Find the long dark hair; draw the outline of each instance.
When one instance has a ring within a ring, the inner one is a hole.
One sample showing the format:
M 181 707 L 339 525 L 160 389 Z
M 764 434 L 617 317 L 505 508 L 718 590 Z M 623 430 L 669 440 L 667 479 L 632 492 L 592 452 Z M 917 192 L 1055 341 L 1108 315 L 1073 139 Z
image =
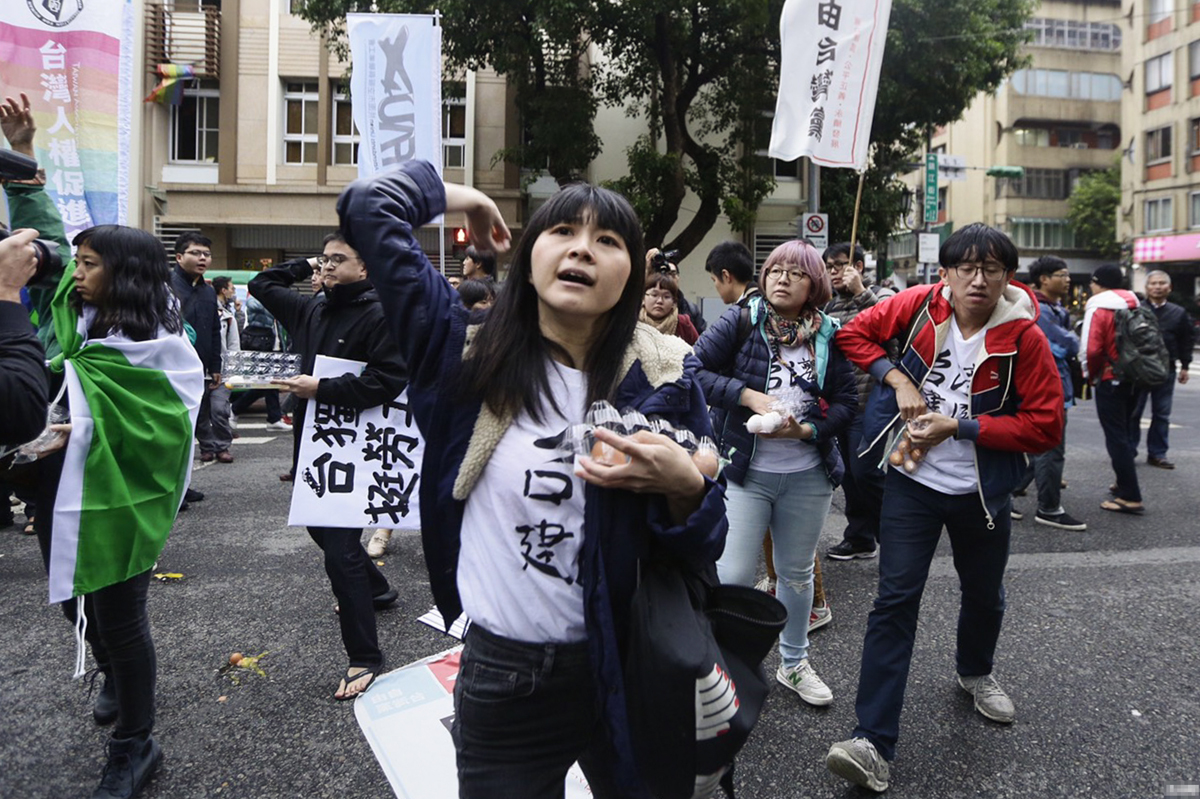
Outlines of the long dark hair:
M 150 234 L 138 229 L 119 225 L 100 225 L 81 231 L 72 241 L 76 248 L 85 245 L 97 253 L 103 262 L 104 272 L 103 284 L 91 303 L 97 308 L 97 316 L 89 335 L 102 337 L 115 330 L 135 341 L 144 341 L 155 337 L 160 327 L 172 333 L 183 333 L 183 324 L 176 301 L 167 283 L 171 279 L 165 246 Z M 73 300 L 77 311 L 83 304 L 76 293 Z
M 573 184 L 553 196 L 530 218 L 512 255 L 508 279 L 479 332 L 460 375 L 461 386 L 469 396 L 481 398 L 496 415 L 517 414 L 523 409 L 540 423 L 545 399 L 555 408 L 545 366 L 552 353 L 569 362 L 565 349 L 541 336 L 538 296 L 531 280 L 533 244 L 543 232 L 560 223 L 582 224 L 589 219 L 623 237 L 630 259 L 630 276 L 616 305 L 608 312 L 581 365 L 571 364 L 588 374 L 588 402 L 612 398 L 619 382 L 622 358 L 633 336 L 643 299 L 645 246 L 638 218 L 627 200 L 616 192 L 587 184 Z

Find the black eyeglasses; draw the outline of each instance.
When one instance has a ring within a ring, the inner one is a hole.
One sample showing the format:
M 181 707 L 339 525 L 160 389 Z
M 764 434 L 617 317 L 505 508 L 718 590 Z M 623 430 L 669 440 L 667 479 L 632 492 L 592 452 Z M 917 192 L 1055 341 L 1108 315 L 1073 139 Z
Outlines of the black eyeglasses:
M 981 270 L 986 280 L 990 282 L 1001 282 L 1006 276 L 1008 271 L 1001 263 L 989 262 L 982 264 L 975 262 L 966 262 L 949 267 L 960 278 L 967 281 L 972 281 Z
M 341 254 L 336 254 L 329 256 L 321 255 L 317 257 L 317 264 L 323 267 L 329 265 L 337 267 L 350 260 L 361 260 L 360 256 L 348 256 Z

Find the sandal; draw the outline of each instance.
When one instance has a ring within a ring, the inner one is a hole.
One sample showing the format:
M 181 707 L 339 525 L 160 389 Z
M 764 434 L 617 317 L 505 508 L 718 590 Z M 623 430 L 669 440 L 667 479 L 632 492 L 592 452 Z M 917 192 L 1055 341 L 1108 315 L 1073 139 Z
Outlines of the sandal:
M 1113 498 L 1115 499 L 1103 501 L 1099 506 L 1106 511 L 1136 515 L 1143 515 L 1145 511 L 1144 505 L 1140 504 L 1130 504 L 1124 500 Z
M 381 663 L 379 666 L 370 667 L 352 666 L 348 667 L 334 696 L 335 701 L 343 701 L 352 700 L 363 694 L 372 686 L 382 667 Z M 349 685 L 367 677 L 367 683 L 362 689 L 351 694 L 347 693 Z M 361 669 L 355 673 L 351 674 L 353 669 Z
M 34 535 L 36 531 L 35 528 L 35 518 L 28 518 L 22 531 L 23 535 Z

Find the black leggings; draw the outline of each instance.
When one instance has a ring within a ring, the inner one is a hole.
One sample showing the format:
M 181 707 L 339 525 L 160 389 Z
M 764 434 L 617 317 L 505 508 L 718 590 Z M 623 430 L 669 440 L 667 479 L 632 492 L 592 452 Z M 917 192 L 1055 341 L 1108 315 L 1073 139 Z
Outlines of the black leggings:
M 113 735 L 116 740 L 148 736 L 153 728 L 155 712 L 156 657 L 147 614 L 147 594 L 151 575 L 148 571 L 84 596 L 84 612 L 87 622 L 85 636 L 99 667 L 115 686 L 118 705 L 118 716 Z M 62 467 L 62 457 L 60 453 L 43 460 L 40 465 L 44 468 L 37 501 L 39 512 L 34 523 L 45 566 L 49 570 L 51 532 L 55 498 Z M 66 619 L 75 625 L 78 601 L 74 598 L 60 604 Z

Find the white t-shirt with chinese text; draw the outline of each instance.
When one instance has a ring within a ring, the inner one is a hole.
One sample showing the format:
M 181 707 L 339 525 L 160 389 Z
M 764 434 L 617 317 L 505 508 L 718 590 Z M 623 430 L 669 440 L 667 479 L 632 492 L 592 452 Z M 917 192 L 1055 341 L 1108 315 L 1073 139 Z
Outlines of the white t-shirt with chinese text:
M 956 320 L 952 317 L 946 341 L 921 389 L 928 410 L 962 420 L 969 419 L 971 382 L 979 352 L 985 337 L 985 329 L 968 338 L 964 338 Z M 921 483 L 940 492 L 953 495 L 972 493 L 977 490 L 978 484 L 975 462 L 975 447 L 972 441 L 949 438 L 930 450 L 917 471 L 909 476 Z
M 805 383 L 815 389 L 817 382 L 812 349 L 806 344 L 793 347 L 780 347 L 780 358 L 771 360 L 766 393 L 796 408 L 795 416 L 798 422 L 818 415 L 818 397 L 804 387 Z M 776 474 L 788 474 L 808 470 L 821 464 L 821 455 L 812 442 L 793 439 L 773 439 L 759 436 L 756 440 L 754 454 L 749 467 L 758 471 Z
M 577 642 L 586 639 L 583 594 L 578 577 L 584 518 L 584 481 L 574 475 L 573 456 L 558 448 L 566 428 L 584 421 L 587 385 L 586 374 L 551 361 L 547 370 L 552 393 L 561 415 L 546 401 L 541 425 L 534 422 L 525 411 L 518 415 L 501 439 L 466 502 L 461 532 L 461 548 L 457 572 L 457 584 L 466 616 L 492 633 L 511 639 L 535 643 Z

